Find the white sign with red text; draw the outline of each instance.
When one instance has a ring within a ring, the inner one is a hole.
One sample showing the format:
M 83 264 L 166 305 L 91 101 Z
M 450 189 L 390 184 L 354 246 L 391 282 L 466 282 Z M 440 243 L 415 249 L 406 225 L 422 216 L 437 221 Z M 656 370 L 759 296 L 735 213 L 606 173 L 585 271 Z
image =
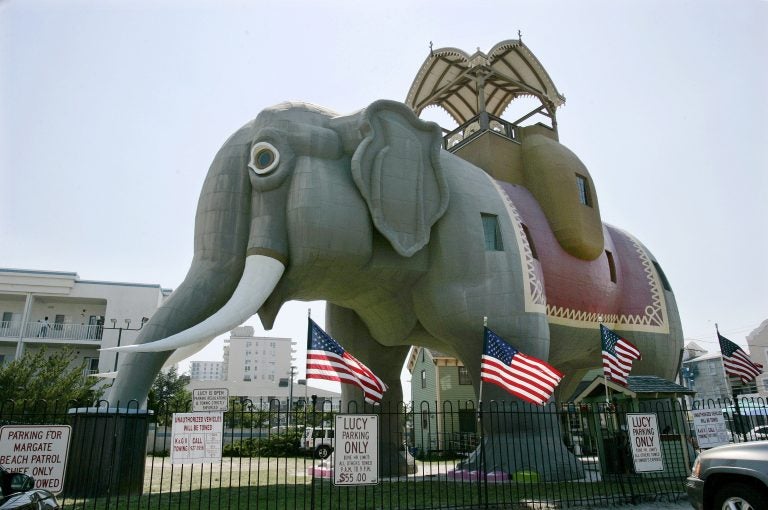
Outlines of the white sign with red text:
M 697 409 L 691 411 L 693 418 L 693 423 L 696 434 L 698 444 L 700 448 L 709 448 L 730 442 L 729 441 L 725 418 L 720 409 Z
M 223 413 L 208 412 L 204 413 L 174 413 L 172 427 L 171 464 L 213 463 L 221 461 L 222 455 L 223 425 Z
M 0 463 L 7 471 L 22 473 L 34 477 L 36 489 L 45 489 L 53 493 L 58 493 L 63 490 L 66 462 L 71 432 L 71 427 L 64 425 L 14 425 L 0 427 Z

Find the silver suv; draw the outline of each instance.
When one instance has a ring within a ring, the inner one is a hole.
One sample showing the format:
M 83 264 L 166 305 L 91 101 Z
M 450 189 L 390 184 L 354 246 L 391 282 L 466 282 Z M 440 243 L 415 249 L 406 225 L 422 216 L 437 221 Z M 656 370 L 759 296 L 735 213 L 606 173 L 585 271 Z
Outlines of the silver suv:
M 768 441 L 758 441 L 719 446 L 702 452 L 694 463 L 691 475 L 687 478 L 686 489 L 691 504 L 698 510 L 768 510 Z

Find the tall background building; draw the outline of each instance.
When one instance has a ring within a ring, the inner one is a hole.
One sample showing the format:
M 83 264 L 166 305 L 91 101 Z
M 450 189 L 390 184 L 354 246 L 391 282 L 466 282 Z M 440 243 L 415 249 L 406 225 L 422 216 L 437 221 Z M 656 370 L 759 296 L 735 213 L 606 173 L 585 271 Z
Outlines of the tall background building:
M 229 338 L 225 340 L 223 350 L 223 361 L 193 361 L 190 366 L 190 390 L 208 388 L 227 388 L 230 396 L 245 397 L 255 401 L 276 398 L 282 400 L 291 395 L 295 401 L 314 395 L 331 398 L 338 397 L 338 393 L 318 388 L 308 388 L 303 380 L 298 380 L 296 366 L 294 343 L 291 338 L 275 337 L 254 337 L 254 328 L 250 326 L 241 326 L 231 330 Z

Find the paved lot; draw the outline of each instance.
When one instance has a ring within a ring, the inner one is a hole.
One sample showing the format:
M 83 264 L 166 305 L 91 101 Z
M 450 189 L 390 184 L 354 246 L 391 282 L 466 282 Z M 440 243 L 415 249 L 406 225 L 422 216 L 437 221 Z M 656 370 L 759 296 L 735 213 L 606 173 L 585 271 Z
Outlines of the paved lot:
M 692 510 L 693 508 L 686 498 L 682 498 L 676 502 L 665 502 L 643 503 L 637 505 L 589 507 L 571 507 L 571 510 L 654 510 Z

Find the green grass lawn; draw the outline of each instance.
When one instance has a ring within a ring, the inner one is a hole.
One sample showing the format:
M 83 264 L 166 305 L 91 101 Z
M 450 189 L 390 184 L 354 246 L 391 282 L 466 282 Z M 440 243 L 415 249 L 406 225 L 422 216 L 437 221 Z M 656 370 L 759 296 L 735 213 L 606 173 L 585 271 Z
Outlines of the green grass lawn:
M 60 498 L 65 509 L 204 509 L 216 510 L 243 509 L 394 509 L 479 508 L 548 508 L 542 502 L 556 502 L 586 504 L 628 500 L 632 498 L 651 499 L 666 491 L 671 493 L 683 491 L 682 481 L 676 479 L 663 482 L 659 479 L 636 478 L 631 485 L 614 481 L 543 483 L 515 483 L 510 481 L 499 483 L 463 482 L 447 479 L 441 474 L 454 466 L 452 462 L 418 463 L 419 476 L 402 477 L 382 480 L 378 485 L 346 487 L 334 486 L 329 479 L 312 479 L 305 470 L 314 464 L 310 458 L 226 458 L 219 464 L 172 465 L 169 458 L 149 458 L 146 465 L 143 493 L 84 499 Z

